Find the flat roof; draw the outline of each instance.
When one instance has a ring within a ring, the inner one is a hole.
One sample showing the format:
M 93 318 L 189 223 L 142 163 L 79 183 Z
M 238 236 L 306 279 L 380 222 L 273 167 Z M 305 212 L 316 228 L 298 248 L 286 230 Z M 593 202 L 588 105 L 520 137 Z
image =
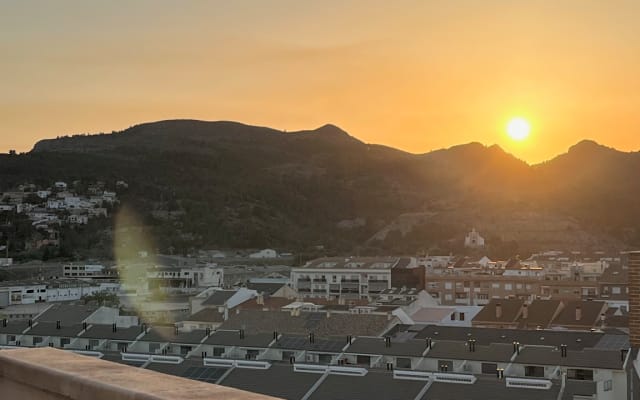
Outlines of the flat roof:
M 217 330 L 210 335 L 204 342 L 205 344 L 212 345 L 229 346 L 252 347 L 266 348 L 273 340 L 273 334 L 265 333 L 253 333 L 245 331 L 244 338 L 240 338 L 240 330 Z
M 392 374 L 384 371 L 370 371 L 364 376 L 355 376 L 329 375 L 319 387 L 311 395 L 310 400 L 344 399 L 391 400 L 396 400 L 415 399 L 420 392 L 428 383 L 423 381 L 407 380 L 394 379 Z
M 287 364 L 272 364 L 270 368 L 266 370 L 246 369 L 236 368 L 218 384 L 222 385 L 284 399 L 300 400 L 322 376 L 321 374 L 301 373 L 294 372 L 292 366 Z
M 351 345 L 346 349 L 345 353 L 356 354 L 387 355 L 414 357 L 421 357 L 427 347 L 426 341 L 414 339 L 402 342 L 395 341 L 391 340 L 391 346 L 387 347 L 384 338 L 359 337 L 354 339 Z

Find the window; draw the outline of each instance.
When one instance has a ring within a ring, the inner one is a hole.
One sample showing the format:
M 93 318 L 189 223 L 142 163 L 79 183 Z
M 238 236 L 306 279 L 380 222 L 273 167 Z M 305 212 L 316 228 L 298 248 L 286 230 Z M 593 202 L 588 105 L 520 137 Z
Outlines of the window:
M 453 286 L 451 282 L 445 282 L 445 289 L 452 289 Z
M 60 347 L 64 347 L 70 344 L 70 338 L 61 338 L 60 341 Z
M 497 364 L 495 363 L 482 363 L 481 368 L 482 375 L 483 374 L 491 374 L 495 375 L 497 371 Z
M 611 391 L 613 388 L 613 383 L 611 379 L 607 380 L 606 379 L 603 383 L 603 390 L 606 391 Z
M 612 287 L 612 294 L 620 294 L 621 292 L 621 291 L 620 287 Z
M 464 312 L 460 312 L 459 315 L 459 319 L 460 321 L 464 321 L 465 319 L 465 314 Z
M 99 345 L 99 340 L 97 339 L 90 339 L 89 341 L 89 345 L 90 349 L 93 349 L 98 347 Z
M 525 376 L 530 377 L 544 377 L 544 367 L 538 366 L 525 366 Z
M 364 365 L 369 366 L 370 364 L 370 356 L 358 355 L 357 354 L 356 363 L 359 365 Z
M 411 359 L 409 358 L 403 358 L 400 357 L 396 358 L 396 368 L 409 369 L 411 369 Z
M 567 379 L 581 380 L 592 381 L 593 379 L 593 370 L 583 369 L 568 369 L 567 372 Z
M 447 301 L 451 301 L 452 299 L 452 295 L 450 294 L 446 294 L 445 296 L 445 300 Z
M 505 285 L 505 290 L 511 291 L 512 289 L 512 284 L 508 283 L 506 284 Z
M 41 343 L 43 340 L 43 338 L 39 336 L 35 336 L 34 338 L 33 336 L 33 345 L 35 345 Z
M 500 288 L 500 284 L 498 283 L 492 283 L 492 288 L 494 289 L 498 289 Z
M 522 289 L 523 287 L 523 285 L 521 284 L 516 284 L 516 289 Z
M 213 350 L 213 356 L 215 357 L 219 357 L 223 356 L 224 352 L 225 352 L 225 348 L 223 347 L 214 347 Z M 288 358 L 287 359 L 288 361 Z
M 255 350 L 249 349 L 250 350 L 246 350 L 245 359 L 250 360 L 255 360 L 259 354 L 260 351 L 259 350 Z

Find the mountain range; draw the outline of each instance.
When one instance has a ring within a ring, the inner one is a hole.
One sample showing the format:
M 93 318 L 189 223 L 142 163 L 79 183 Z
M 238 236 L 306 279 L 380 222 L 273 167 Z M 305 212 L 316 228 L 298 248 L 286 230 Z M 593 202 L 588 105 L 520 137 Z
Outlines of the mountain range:
M 640 245 L 640 152 L 623 152 L 586 140 L 574 145 L 565 153 L 538 165 L 529 165 L 497 147 L 471 143 L 422 154 L 412 154 L 384 146 L 364 143 L 332 124 L 308 131 L 288 132 L 224 121 L 170 120 L 137 125 L 123 131 L 106 134 L 72 136 L 40 141 L 28 154 L 0 156 L 0 189 L 4 190 L 29 181 L 44 186 L 56 180 L 91 182 L 98 180 L 112 183 L 124 179 L 130 187 L 122 196 L 122 203 L 136 212 L 161 251 L 169 247 L 184 252 L 197 248 L 273 247 L 301 252 L 313 248 L 329 252 L 381 253 L 459 251 L 465 232 L 475 227 L 488 239 L 490 250 L 497 256 L 556 248 L 570 250 L 617 250 Z

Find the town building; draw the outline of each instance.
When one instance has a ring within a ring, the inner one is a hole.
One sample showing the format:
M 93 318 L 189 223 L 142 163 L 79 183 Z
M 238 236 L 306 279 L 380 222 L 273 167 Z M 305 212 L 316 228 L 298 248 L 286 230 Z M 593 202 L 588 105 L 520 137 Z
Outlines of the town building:
M 464 246 L 468 248 L 483 248 L 485 245 L 485 239 L 478 233 L 474 227 L 465 237 Z
M 313 260 L 301 267 L 291 268 L 291 285 L 301 297 L 319 297 L 357 299 L 363 298 L 370 299 L 377 297 L 383 292 L 394 287 L 394 279 L 400 281 L 403 286 L 418 288 L 424 281 L 424 267 L 418 267 L 416 258 L 406 257 L 350 257 L 346 258 L 334 257 Z M 415 286 L 405 285 L 412 282 Z

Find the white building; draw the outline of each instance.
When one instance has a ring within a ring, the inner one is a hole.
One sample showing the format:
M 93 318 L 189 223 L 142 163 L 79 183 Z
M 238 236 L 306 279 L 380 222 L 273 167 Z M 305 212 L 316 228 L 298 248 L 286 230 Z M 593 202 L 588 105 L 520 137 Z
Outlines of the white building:
M 264 249 L 257 252 L 253 253 L 249 255 L 249 258 L 260 259 L 273 258 L 277 258 L 278 256 L 277 252 L 275 250 L 271 249 Z
M 392 268 L 414 268 L 418 266 L 415 258 L 386 257 L 371 257 L 345 258 L 335 257 L 333 258 L 322 258 L 310 261 L 302 267 L 292 268 L 291 273 L 291 286 L 303 297 L 350 298 L 354 299 L 367 298 L 378 296 L 384 291 L 392 288 Z
M 7 282 L 0 285 L 0 307 L 18 304 L 31 304 L 45 302 L 52 302 L 78 300 L 87 295 L 92 295 L 101 292 L 108 292 L 117 293 L 120 287 L 119 283 L 90 283 L 78 280 L 51 280 L 49 281 L 21 281 Z
M 0 267 L 7 267 L 12 265 L 13 263 L 13 258 L 0 258 Z
M 212 264 L 207 266 L 179 267 L 156 266 L 147 271 L 147 283 L 149 291 L 158 289 L 164 291 L 180 290 L 188 288 L 209 287 L 219 287 L 223 285 L 224 279 L 224 270 Z
M 467 234 L 465 238 L 465 247 L 472 248 L 481 248 L 485 246 L 485 239 L 474 229 L 473 228 L 472 231 Z

